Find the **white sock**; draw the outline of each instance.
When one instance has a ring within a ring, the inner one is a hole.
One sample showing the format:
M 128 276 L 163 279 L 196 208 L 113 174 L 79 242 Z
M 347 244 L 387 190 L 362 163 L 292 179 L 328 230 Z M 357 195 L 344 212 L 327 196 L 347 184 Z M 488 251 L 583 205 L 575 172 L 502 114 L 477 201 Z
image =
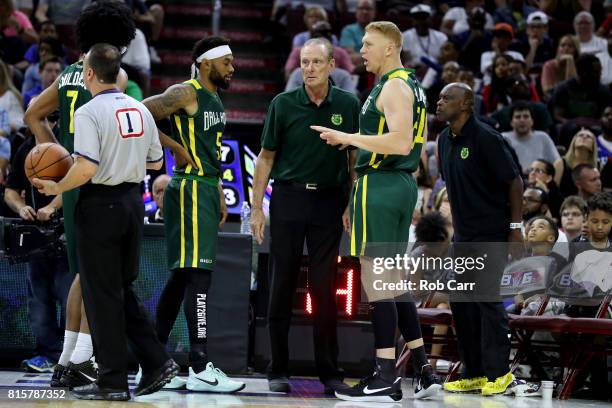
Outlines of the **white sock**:
M 70 358 L 74 350 L 77 339 L 79 333 L 71 331 L 66 330 L 64 340 L 62 352 L 60 357 L 58 363 L 59 364 L 65 367 L 70 362 Z
M 83 333 L 79 333 L 77 341 L 69 361 L 74 364 L 78 364 L 82 363 L 91 359 L 93 355 L 93 349 L 92 342 L 90 334 Z

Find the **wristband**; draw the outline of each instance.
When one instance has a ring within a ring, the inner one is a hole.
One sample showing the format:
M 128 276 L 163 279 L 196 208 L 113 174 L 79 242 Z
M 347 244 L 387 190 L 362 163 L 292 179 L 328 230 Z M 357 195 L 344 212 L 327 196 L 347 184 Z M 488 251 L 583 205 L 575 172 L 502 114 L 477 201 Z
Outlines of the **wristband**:
M 513 230 L 518 229 L 522 229 L 523 226 L 522 223 L 512 223 L 511 221 L 510 225 L 510 229 Z

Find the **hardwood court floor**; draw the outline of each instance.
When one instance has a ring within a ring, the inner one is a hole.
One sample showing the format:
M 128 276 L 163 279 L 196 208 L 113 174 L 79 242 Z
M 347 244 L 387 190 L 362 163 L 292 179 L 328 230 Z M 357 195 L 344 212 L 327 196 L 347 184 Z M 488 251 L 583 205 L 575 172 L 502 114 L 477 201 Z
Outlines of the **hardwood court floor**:
M 246 382 L 246 388 L 241 392 L 234 395 L 194 393 L 183 391 L 163 391 L 143 397 L 134 398 L 128 402 L 83 401 L 71 399 L 67 391 L 63 398 L 49 399 L 35 399 L 35 391 L 39 390 L 39 397 L 53 397 L 48 386 L 50 374 L 31 374 L 15 371 L 0 371 L 0 407 L 29 408 L 62 408 L 66 407 L 77 408 L 185 408 L 218 407 L 298 408 L 307 407 L 346 408 L 492 408 L 593 408 L 609 406 L 609 403 L 583 400 L 553 401 L 543 401 L 537 397 L 518 398 L 501 396 L 487 398 L 474 395 L 458 395 L 441 392 L 432 400 L 414 400 L 411 380 L 404 380 L 403 384 L 404 398 L 400 404 L 379 404 L 346 402 L 325 396 L 321 385 L 316 379 L 308 378 L 291 379 L 292 393 L 287 395 L 270 392 L 267 387 L 267 380 L 259 377 L 247 377 L 242 379 Z M 130 388 L 134 388 L 134 376 L 130 374 Z M 28 398 L 15 399 L 17 395 Z

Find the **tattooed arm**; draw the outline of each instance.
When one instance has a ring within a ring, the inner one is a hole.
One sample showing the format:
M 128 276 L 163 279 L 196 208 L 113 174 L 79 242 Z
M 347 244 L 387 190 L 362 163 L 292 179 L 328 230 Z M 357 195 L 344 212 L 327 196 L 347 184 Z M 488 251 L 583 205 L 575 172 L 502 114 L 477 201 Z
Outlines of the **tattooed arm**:
M 155 120 L 159 120 L 167 117 L 176 112 L 183 110 L 189 114 L 193 114 L 197 109 L 197 99 L 195 91 L 192 86 L 181 84 L 177 84 L 170 87 L 163 93 L 159 95 L 152 96 L 144 100 L 143 103 L 149 110 L 152 114 Z
M 150 97 L 144 100 L 143 103 L 151 113 L 155 120 L 163 119 L 178 111 L 183 110 L 189 114 L 197 112 L 197 97 L 194 89 L 188 85 L 178 84 L 170 87 L 162 94 Z M 174 154 L 177 167 L 183 167 L 187 164 L 191 164 L 197 170 L 197 166 L 185 147 L 180 144 L 158 129 L 160 141 L 162 145 L 168 147 Z

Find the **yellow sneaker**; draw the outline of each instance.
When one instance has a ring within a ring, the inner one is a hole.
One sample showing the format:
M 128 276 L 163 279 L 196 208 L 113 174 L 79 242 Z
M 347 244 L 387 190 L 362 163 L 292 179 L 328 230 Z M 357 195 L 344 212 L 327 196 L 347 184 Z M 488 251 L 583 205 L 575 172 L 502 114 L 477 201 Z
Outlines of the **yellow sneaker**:
M 514 381 L 513 373 L 509 372 L 503 376 L 499 377 L 493 382 L 487 382 L 482 389 L 481 393 L 486 396 L 490 395 L 503 394 L 511 383 Z
M 445 391 L 452 392 L 458 392 L 456 393 L 478 391 L 482 389 L 487 383 L 487 377 L 479 377 L 475 378 L 463 379 L 458 381 L 448 382 L 444 383 L 443 387 Z

